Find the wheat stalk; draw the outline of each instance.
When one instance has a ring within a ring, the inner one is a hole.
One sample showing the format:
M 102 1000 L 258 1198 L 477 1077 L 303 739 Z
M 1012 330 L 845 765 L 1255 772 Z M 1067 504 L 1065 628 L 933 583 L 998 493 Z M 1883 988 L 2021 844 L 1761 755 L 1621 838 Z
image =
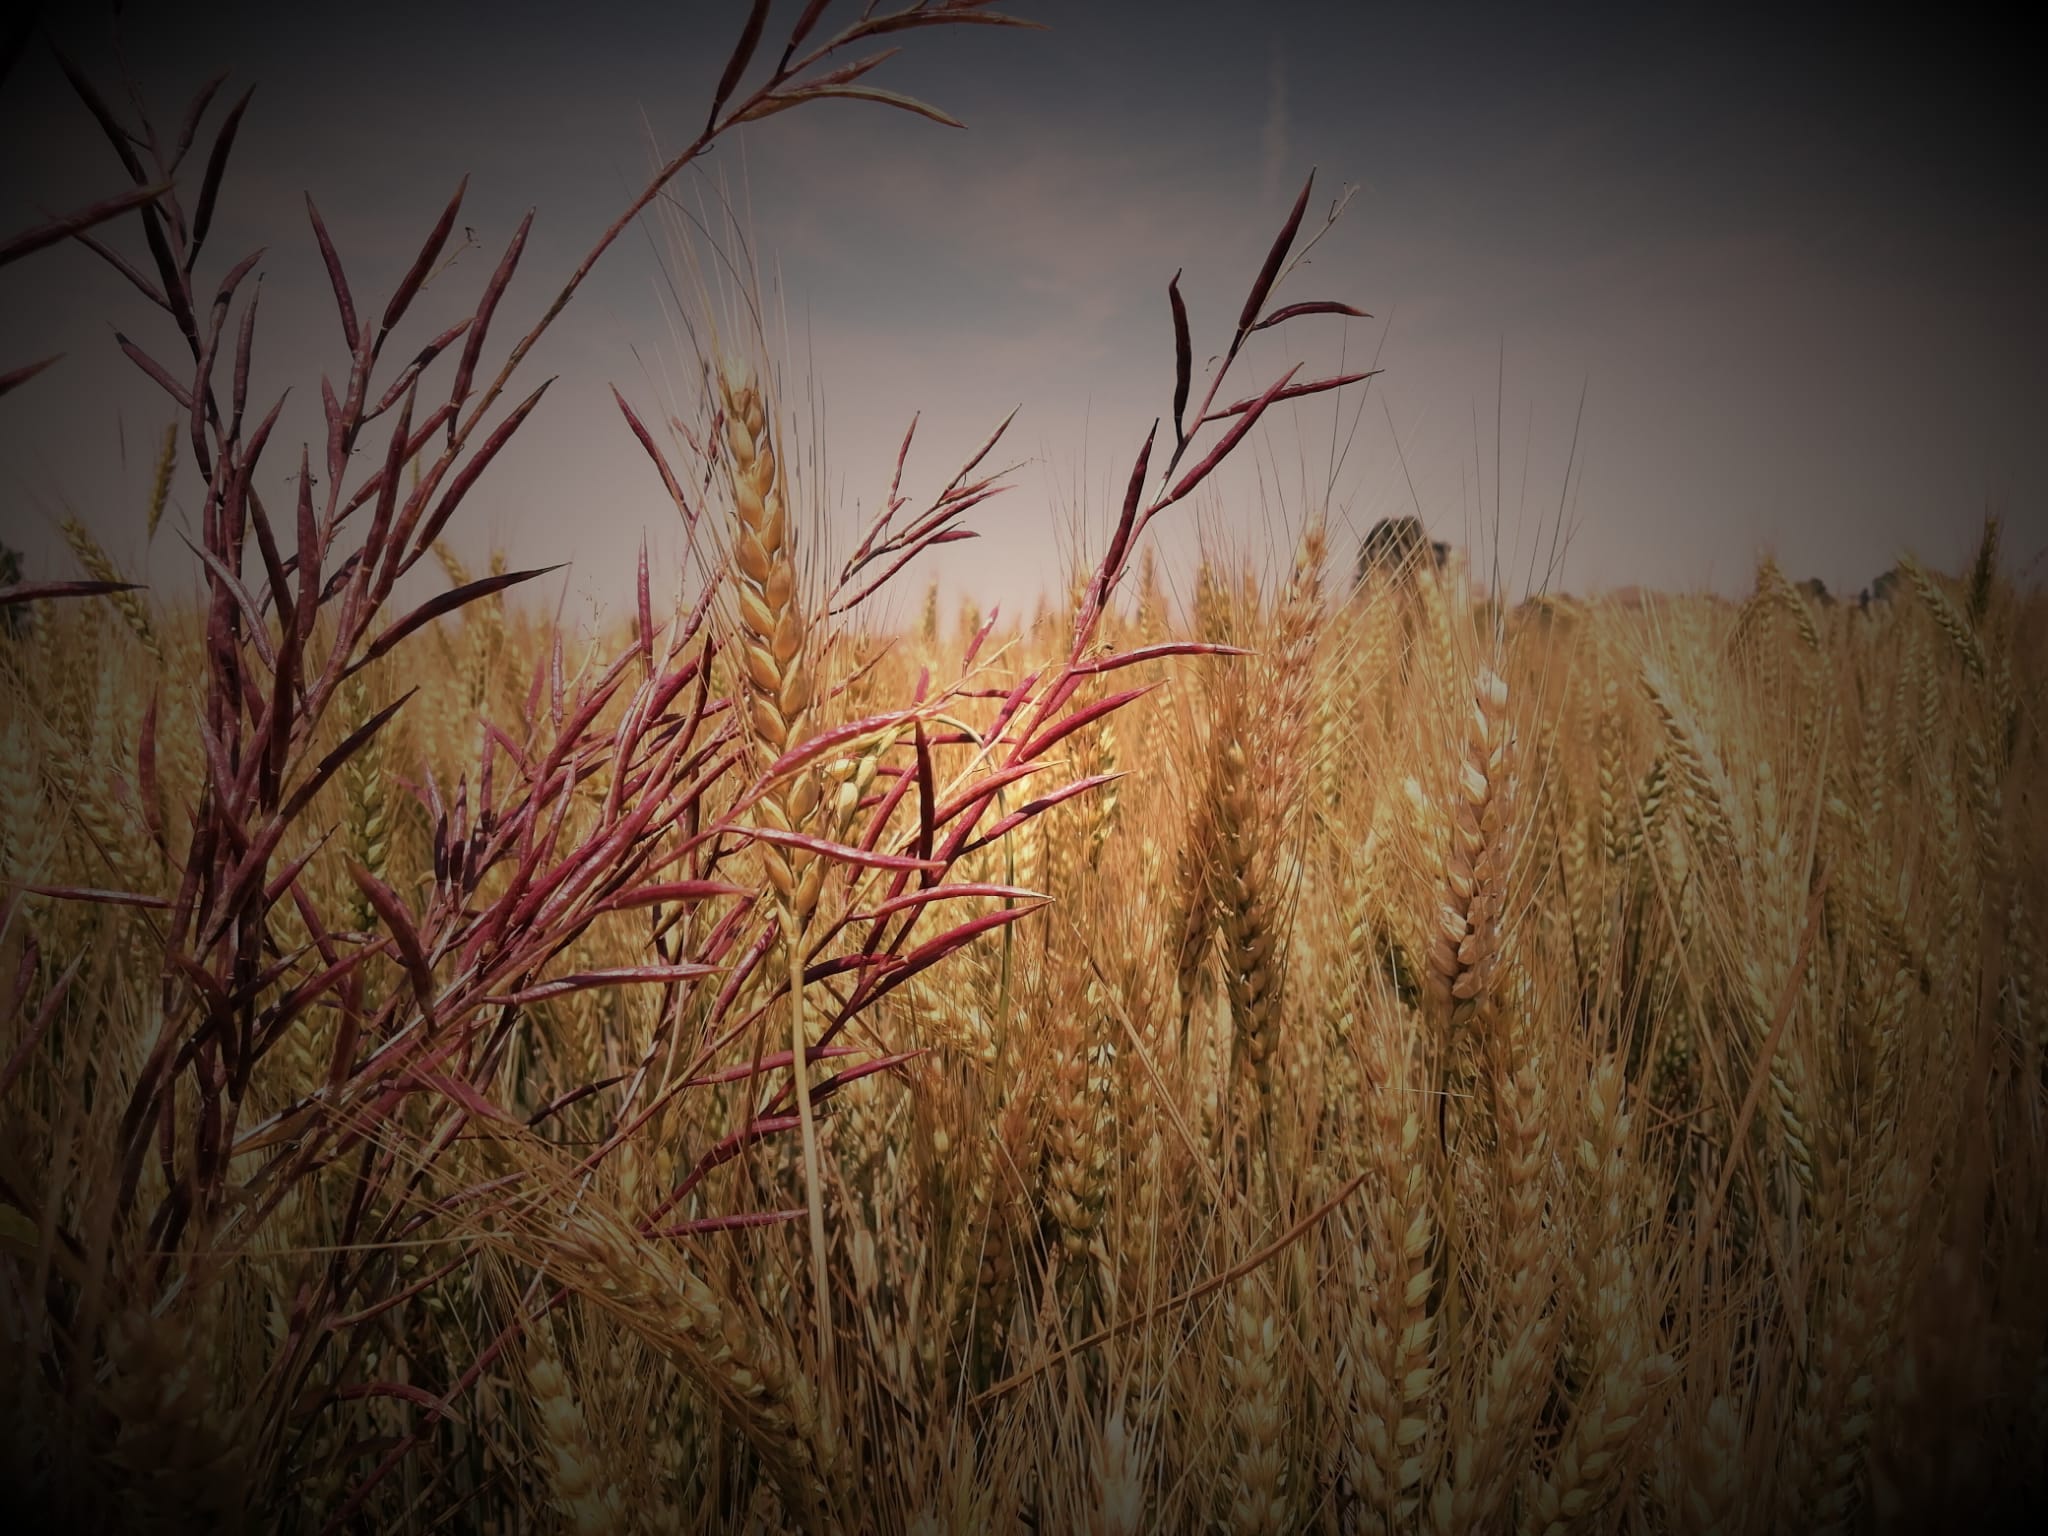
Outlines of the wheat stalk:
M 766 757 L 776 760 L 798 742 L 812 695 L 798 572 L 783 478 L 762 392 L 738 363 L 729 360 L 718 376 L 732 493 L 732 563 L 736 573 L 741 655 L 748 687 L 750 726 Z M 834 1356 L 819 1149 L 808 1066 L 810 1044 L 804 1006 L 804 931 L 817 905 L 826 866 L 812 853 L 775 843 L 763 843 L 761 865 L 776 896 L 781 949 L 789 986 L 791 1066 L 799 1118 L 811 1246 L 819 1368 L 828 1374 Z M 763 824 L 785 832 L 807 831 L 821 804 L 816 772 L 806 769 L 777 783 L 760 801 L 756 813 Z

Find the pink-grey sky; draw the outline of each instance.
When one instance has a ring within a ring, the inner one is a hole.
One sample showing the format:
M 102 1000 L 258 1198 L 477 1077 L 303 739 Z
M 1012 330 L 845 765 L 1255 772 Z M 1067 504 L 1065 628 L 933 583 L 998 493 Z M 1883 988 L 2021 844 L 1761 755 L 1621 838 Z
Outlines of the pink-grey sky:
M 1315 213 L 1355 184 L 1347 213 L 1281 297 L 1347 299 L 1374 319 L 1283 326 L 1249 354 L 1246 387 L 1295 361 L 1379 360 L 1372 390 L 1281 419 L 1199 514 L 1211 534 L 1270 559 L 1328 480 L 1333 436 L 1345 445 L 1329 499 L 1340 559 L 1375 518 L 1419 509 L 1436 536 L 1484 546 L 1524 569 L 1565 508 L 1567 589 L 1638 583 L 1742 591 L 1759 552 L 1851 594 L 1908 548 L 1951 567 L 1965 558 L 1986 507 L 2003 512 L 2016 565 L 2048 545 L 2048 204 L 2043 201 L 2042 113 L 2015 41 L 1975 21 L 1788 20 L 1741 10 L 1016 1 L 1051 31 L 916 34 L 876 79 L 966 119 L 964 134 L 862 103 L 827 102 L 745 129 L 706 163 L 740 192 L 798 350 L 784 365 L 823 400 L 828 499 L 842 527 L 876 502 L 911 412 L 923 411 L 909 488 L 932 490 L 1012 405 L 1016 489 L 974 515 L 983 539 L 939 552 L 947 586 L 1022 607 L 1054 582 L 1076 505 L 1094 536 L 1151 420 L 1171 408 L 1169 276 L 1183 268 L 1199 360 L 1217 349 L 1301 178 L 1316 168 Z M 652 151 L 693 133 L 746 7 L 725 1 L 600 7 L 365 2 L 316 24 L 277 7 L 129 3 L 118 27 L 147 101 L 169 121 L 215 69 L 257 86 L 209 246 L 215 264 L 266 246 L 256 394 L 296 386 L 269 472 L 281 487 L 317 417 L 317 377 L 345 360 L 300 194 L 315 194 L 362 296 L 386 291 L 463 172 L 475 245 L 430 287 L 419 329 L 468 308 L 524 209 L 540 213 L 496 332 L 507 345 L 644 177 Z M 569 609 L 617 608 L 642 534 L 673 558 L 677 522 L 605 388 L 659 405 L 682 357 L 664 314 L 663 227 L 616 246 L 529 366 L 560 381 L 459 518 L 452 542 L 475 562 L 497 543 L 520 565 L 570 561 Z M 171 410 L 114 348 L 113 326 L 162 348 L 169 324 L 82 250 L 57 248 L 0 272 L 0 369 L 60 350 L 66 361 L 0 403 L 0 534 L 41 574 L 64 568 L 56 520 L 72 506 L 124 563 L 176 584 L 191 562 L 173 538 L 145 558 L 141 523 L 153 448 Z M 1 89 L 0 228 L 12 230 L 119 186 L 120 168 L 38 44 Z M 109 12 L 53 19 L 54 34 L 102 80 L 116 77 Z M 1194 516 L 1165 531 L 1165 554 L 1185 575 Z

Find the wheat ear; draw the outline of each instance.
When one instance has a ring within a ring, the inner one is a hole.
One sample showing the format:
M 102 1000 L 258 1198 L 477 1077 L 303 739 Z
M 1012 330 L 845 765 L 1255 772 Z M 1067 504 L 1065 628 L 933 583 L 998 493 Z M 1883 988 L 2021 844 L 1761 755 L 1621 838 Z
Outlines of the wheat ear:
M 772 762 L 797 742 L 812 695 L 804 655 L 806 634 L 784 484 L 761 390 L 738 365 L 729 362 L 719 378 L 730 463 L 735 519 L 732 554 L 737 573 L 742 657 L 748 682 L 750 722 L 758 743 Z M 810 1089 L 804 997 L 804 929 L 818 899 L 825 866 L 811 853 L 775 844 L 763 845 L 764 870 L 778 897 L 777 915 L 789 981 L 792 1066 L 805 1176 L 820 1372 L 828 1375 L 832 1358 L 829 1280 L 817 1133 Z M 756 810 L 762 822 L 786 833 L 806 828 L 819 806 L 820 792 L 816 775 L 808 770 L 775 786 Z

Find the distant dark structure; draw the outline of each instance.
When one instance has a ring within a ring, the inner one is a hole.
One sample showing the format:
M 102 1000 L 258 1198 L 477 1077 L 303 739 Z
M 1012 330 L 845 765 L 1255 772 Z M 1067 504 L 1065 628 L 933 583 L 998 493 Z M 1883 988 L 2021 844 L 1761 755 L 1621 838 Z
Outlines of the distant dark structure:
M 1579 623 L 1584 611 L 1577 601 L 1561 593 L 1539 593 L 1526 598 L 1509 610 L 1505 626 L 1509 632 L 1530 631 L 1543 635 L 1562 636 L 1569 634 Z
M 1895 565 L 1879 575 L 1858 597 L 1858 608 L 1866 610 L 1876 604 L 1888 604 L 1901 578 L 1899 568 Z
M 1419 518 L 1405 516 L 1380 520 L 1368 532 L 1360 547 L 1353 585 L 1362 585 L 1375 574 L 1398 579 L 1428 556 L 1435 570 L 1441 571 L 1449 559 L 1450 547 L 1446 542 L 1430 540 Z
M 1823 581 L 1817 577 L 1806 579 L 1796 584 L 1797 591 L 1820 606 L 1825 607 L 1835 606 L 1835 599 Z
M 1395 664 L 1404 677 L 1417 656 L 1415 638 L 1426 613 L 1428 585 L 1419 580 L 1425 567 L 1440 577 L 1451 561 L 1452 549 L 1447 543 L 1430 540 L 1419 517 L 1409 516 L 1383 519 L 1373 525 L 1359 545 L 1352 591 L 1368 602 L 1388 601 L 1402 631 Z

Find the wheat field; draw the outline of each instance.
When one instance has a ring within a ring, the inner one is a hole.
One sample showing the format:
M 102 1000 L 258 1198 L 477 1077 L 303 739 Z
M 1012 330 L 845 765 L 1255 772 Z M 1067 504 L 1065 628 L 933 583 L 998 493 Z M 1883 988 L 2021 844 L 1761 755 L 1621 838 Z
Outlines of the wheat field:
M 635 611 L 595 633 L 554 625 L 507 599 L 528 571 L 467 571 L 443 535 L 538 397 L 500 398 L 582 272 L 491 377 L 484 341 L 525 227 L 463 325 L 417 357 L 379 356 L 458 216 L 453 201 L 373 329 L 312 213 L 354 359 L 281 507 L 253 489 L 267 436 L 210 279 L 192 276 L 206 224 L 168 195 L 147 206 L 193 367 L 151 365 L 183 412 L 162 443 L 147 532 L 178 475 L 203 505 L 196 608 L 137 589 L 77 522 L 75 574 L 0 589 L 0 1309 L 7 1488 L 54 1529 L 684 1532 L 1908 1531 L 2012 1514 L 2048 1496 L 2048 1219 L 2043 722 L 2048 603 L 2001 562 L 1996 521 L 1959 574 L 1903 558 L 1886 592 L 1834 604 L 1762 561 L 1751 595 L 1497 599 L 1452 555 L 1393 540 L 1352 571 L 1317 508 L 1295 509 L 1291 561 L 1262 572 L 1223 548 L 1172 574 L 1148 541 L 1277 401 L 1363 383 L 1232 375 L 1300 249 L 1306 187 L 1205 380 L 1176 285 L 1174 414 L 1143 448 L 1093 555 L 1029 622 L 940 614 L 935 582 L 903 625 L 867 614 L 1000 488 L 984 444 L 927 507 L 896 494 L 851 538 L 794 494 L 777 365 L 748 337 L 705 348 L 691 422 L 619 408 L 691 538 L 672 594 L 641 555 Z M 762 86 L 757 6 L 699 143 L 787 105 L 864 23 L 803 53 L 814 5 Z

